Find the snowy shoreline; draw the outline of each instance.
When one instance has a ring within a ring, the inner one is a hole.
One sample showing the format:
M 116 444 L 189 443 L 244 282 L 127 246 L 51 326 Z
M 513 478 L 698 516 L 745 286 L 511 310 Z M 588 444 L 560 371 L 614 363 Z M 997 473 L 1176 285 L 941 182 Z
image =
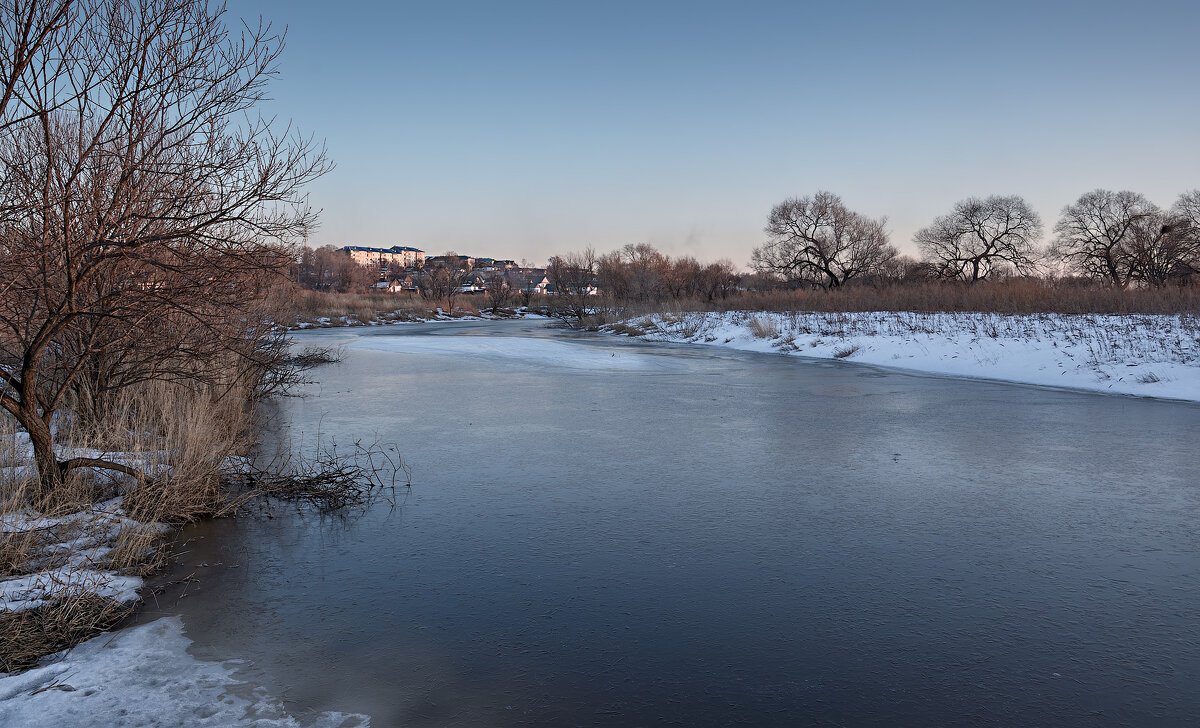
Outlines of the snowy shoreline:
M 103 633 L 23 673 L 0 676 L 0 725 L 13 728 L 53 725 L 93 728 L 157 726 L 243 726 L 291 728 L 366 728 L 370 722 L 366 715 L 329 712 L 305 717 L 303 721 L 288 713 L 281 699 L 236 678 L 238 661 L 214 662 L 199 660 L 187 653 L 190 644 L 179 617 L 165 617 L 147 624 Z
M 433 315 L 417 316 L 398 308 L 395 312 L 377 311 L 377 318 L 363 321 L 352 315 L 324 316 L 307 319 L 298 318 L 296 323 L 287 327 L 288 331 L 299 331 L 334 328 L 346 328 L 454 321 L 521 320 L 526 319 L 531 320 L 550 319 L 547 315 L 521 308 L 497 315 L 484 310 L 476 314 L 461 313 L 451 314 L 438 307 Z
M 654 341 L 722 346 L 740 350 L 778 353 L 822 359 L 839 359 L 909 372 L 1103 393 L 1200 402 L 1200 320 L 1190 315 L 1096 315 L 884 312 L 844 313 L 738 311 L 714 313 L 652 314 L 605 326 L 604 330 Z

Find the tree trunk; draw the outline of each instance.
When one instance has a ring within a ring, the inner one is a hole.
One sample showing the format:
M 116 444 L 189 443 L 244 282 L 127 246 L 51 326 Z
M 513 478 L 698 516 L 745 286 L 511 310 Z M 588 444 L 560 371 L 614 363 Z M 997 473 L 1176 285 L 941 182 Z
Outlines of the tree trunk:
M 53 437 L 49 424 L 35 413 L 22 412 L 17 419 L 29 435 L 34 454 L 34 459 L 38 477 L 38 498 L 46 498 L 63 483 L 64 471 L 55 454 Z

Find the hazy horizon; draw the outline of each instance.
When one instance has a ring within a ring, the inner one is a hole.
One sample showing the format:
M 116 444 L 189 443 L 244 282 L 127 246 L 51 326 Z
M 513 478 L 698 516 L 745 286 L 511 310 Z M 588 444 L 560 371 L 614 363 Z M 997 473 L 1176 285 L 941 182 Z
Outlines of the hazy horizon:
M 436 255 L 446 251 L 543 263 L 552 254 L 591 246 L 602 252 L 645 241 L 670 254 L 747 263 L 773 204 L 828 188 L 858 212 L 888 219 L 893 244 L 913 255 L 912 233 L 964 197 L 1016 193 L 1028 199 L 1050 229 L 1062 207 L 1093 188 L 1132 189 L 1163 206 L 1200 184 L 1200 102 L 1193 77 L 1200 55 L 1194 36 L 1200 5 L 1164 1 L 1136 8 L 1117 3 L 1012 3 L 1000 10 L 940 2 L 907 7 L 869 1 L 814 7 L 793 3 L 611 3 L 582 6 L 546 2 L 427 4 L 346 3 L 331 12 L 325 3 L 252 0 L 233 7 L 231 13 L 288 27 L 288 44 L 266 113 L 292 119 L 302 131 L 325 139 L 337 169 L 311 187 L 312 204 L 325 212 L 310 245 L 410 245 Z

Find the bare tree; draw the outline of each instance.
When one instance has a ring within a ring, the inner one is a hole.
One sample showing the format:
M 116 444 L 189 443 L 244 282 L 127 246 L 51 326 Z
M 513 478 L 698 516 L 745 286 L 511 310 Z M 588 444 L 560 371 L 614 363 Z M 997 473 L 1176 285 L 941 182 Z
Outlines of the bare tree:
M 665 281 L 670 265 L 668 258 L 649 243 L 626 244 L 621 252 L 627 273 L 626 278 L 629 286 L 628 297 L 633 300 L 644 301 L 660 300 L 665 290 Z
M 547 270 L 547 274 L 555 289 L 555 294 L 551 303 L 552 314 L 577 327 L 582 325 L 583 320 L 590 314 L 596 303 L 596 256 L 592 247 L 580 252 L 576 252 L 551 258 Z
M 1191 193 L 1185 193 L 1169 211 L 1156 213 L 1141 220 L 1134 226 L 1130 244 L 1130 277 L 1150 286 L 1161 287 L 1172 281 L 1185 282 L 1200 271 L 1200 229 L 1189 215 L 1195 212 L 1188 206 L 1194 202 Z
M 67 67 L 72 61 L 72 51 L 83 47 L 82 37 L 84 30 L 77 17 L 79 13 L 88 10 L 75 0 L 11 0 L 0 5 L 0 120 L 0 129 L 37 117 L 41 110 L 35 101 L 39 94 L 30 92 L 30 88 L 67 77 Z M 83 89 L 73 89 L 74 94 L 82 93 Z
M 983 199 L 971 198 L 956 203 L 951 213 L 936 218 L 932 225 L 918 231 L 914 237 L 925 260 L 931 263 L 939 277 L 963 279 L 972 282 L 983 279 L 1008 267 L 1023 275 L 1036 271 L 1036 245 L 1042 234 L 1041 220 L 1024 199 L 1018 196 L 991 196 Z
M 598 256 L 596 264 L 598 285 L 617 301 L 626 301 L 631 299 L 632 285 L 629 268 L 625 261 L 621 251 L 614 251 L 607 254 Z
M 1181 194 L 1175 203 L 1172 208 L 1173 215 L 1187 221 L 1191 228 L 1200 234 L 1200 189 L 1195 189 Z
M 1200 275 L 1200 188 L 1182 193 L 1169 211 L 1174 246 L 1174 255 L 1176 259 L 1172 266 L 1172 276 L 1181 282 L 1193 279 Z
M 1133 277 L 1135 238 L 1145 238 L 1145 228 L 1157 226 L 1161 229 L 1161 210 L 1143 196 L 1134 192 L 1097 189 L 1083 195 L 1074 203 L 1065 207 L 1055 228 L 1056 238 L 1049 252 L 1050 256 L 1063 260 L 1084 276 L 1101 279 L 1122 287 L 1127 286 Z
M 283 38 L 262 22 L 231 33 L 225 22 L 225 10 L 204 0 L 79 0 L 57 3 L 15 2 L 3 12 L 14 17 L 35 17 L 34 7 L 59 8 L 31 57 L 27 40 L 38 33 L 6 26 L 1 69 L 6 73 L 0 154 L 0 394 L 0 404 L 28 431 L 43 492 L 53 489 L 71 469 L 84 466 L 129 469 L 97 458 L 57 459 L 51 419 L 86 372 L 93 371 L 105 387 L 152 378 L 224 379 L 231 354 L 252 361 L 269 349 L 270 327 L 257 300 L 286 272 L 293 246 L 316 221 L 303 193 L 304 185 L 329 168 L 321 146 L 252 113 L 275 73 Z
M 512 296 L 512 291 L 509 283 L 509 279 L 505 272 L 500 270 L 490 272 L 486 279 L 486 297 L 493 315 L 497 315 L 501 309 L 505 307 Z
M 365 292 L 378 281 L 380 271 L 377 264 L 359 264 L 343 251 L 331 245 L 326 245 L 316 249 L 304 247 L 300 253 L 295 272 L 296 282 L 301 286 L 307 289 L 337 292 Z
M 698 295 L 704 268 L 695 257 L 685 256 L 668 261 L 670 262 L 663 269 L 662 283 L 665 294 L 674 299 L 682 299 L 694 297 Z
M 753 249 L 751 266 L 762 273 L 780 276 L 790 284 L 814 285 L 824 288 L 838 288 L 853 279 L 875 272 L 899 253 L 889 243 L 885 227 L 886 219 L 872 219 L 847 208 L 839 196 L 825 191 L 820 191 L 811 197 L 791 198 L 775 206 L 771 211 L 765 231 L 770 238 L 763 246 Z
M 453 300 L 459 293 L 467 272 L 453 265 L 442 262 L 438 262 L 432 265 L 425 266 L 417 280 L 418 289 L 422 297 L 432 301 L 446 301 L 446 313 L 451 313 L 453 309 Z
M 720 260 L 705 266 L 700 274 L 698 285 L 698 294 L 709 302 L 726 298 L 736 290 L 741 277 L 737 272 L 732 262 L 728 260 Z

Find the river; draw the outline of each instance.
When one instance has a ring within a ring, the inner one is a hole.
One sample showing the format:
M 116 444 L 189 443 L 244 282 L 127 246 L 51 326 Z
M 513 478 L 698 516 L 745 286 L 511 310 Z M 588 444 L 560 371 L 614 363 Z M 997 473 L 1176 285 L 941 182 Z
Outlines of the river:
M 412 486 L 354 519 L 325 519 L 281 505 L 268 517 L 220 521 L 193 528 L 171 578 L 193 577 L 163 592 L 145 617 L 179 613 L 200 658 L 244 660 L 243 679 L 268 687 L 301 716 L 328 710 L 368 713 L 374 726 L 1195 725 L 1200 716 L 1200 506 L 1196 447 L 1200 406 L 911 375 L 851 364 L 569 333 L 526 321 L 446 323 L 304 332 L 300 343 L 346 343 L 345 361 L 314 371 L 316 382 L 278 404 L 281 437 L 393 442 L 412 469 Z

